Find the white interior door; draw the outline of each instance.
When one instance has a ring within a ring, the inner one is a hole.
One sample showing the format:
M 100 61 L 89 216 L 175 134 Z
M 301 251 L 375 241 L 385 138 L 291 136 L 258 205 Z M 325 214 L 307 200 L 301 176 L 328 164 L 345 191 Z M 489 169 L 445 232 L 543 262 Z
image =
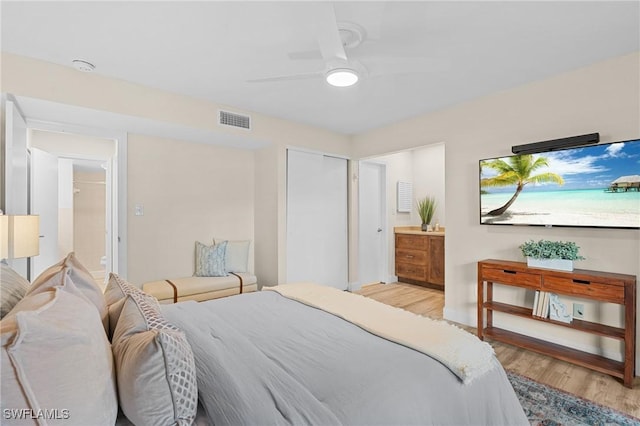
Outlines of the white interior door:
M 4 160 L 5 185 L 4 192 L 5 201 L 4 206 L 6 215 L 24 215 L 29 213 L 28 208 L 28 167 L 27 144 L 27 125 L 17 106 L 14 102 L 7 100 L 5 104 L 5 145 L 3 154 Z M 29 278 L 27 271 L 27 259 L 9 259 L 9 264 L 14 270 L 23 276 Z
M 359 165 L 359 263 L 359 283 L 364 284 L 386 282 L 387 270 L 386 252 L 388 234 L 385 221 L 386 197 L 386 172 L 384 164 L 362 161 Z
M 31 276 L 36 277 L 45 269 L 57 262 L 63 257 L 58 248 L 58 211 L 59 207 L 58 184 L 58 157 L 38 149 L 32 147 L 31 152 L 31 213 L 40 216 L 40 255 L 32 258 L 31 269 Z
M 313 282 L 347 290 L 348 278 L 347 211 L 347 160 L 314 153 L 288 150 L 287 167 L 287 282 Z

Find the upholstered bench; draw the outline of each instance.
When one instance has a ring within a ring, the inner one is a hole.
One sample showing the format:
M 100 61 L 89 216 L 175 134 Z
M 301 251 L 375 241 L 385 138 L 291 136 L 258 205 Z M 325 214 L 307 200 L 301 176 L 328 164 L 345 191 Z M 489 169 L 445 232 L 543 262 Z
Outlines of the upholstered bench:
M 255 291 L 257 290 L 257 277 L 248 273 L 229 273 L 229 275 L 221 277 L 198 277 L 196 276 L 155 281 L 143 284 L 143 291 L 156 297 L 160 303 L 174 303 L 187 300 L 204 301 L 217 298 Z

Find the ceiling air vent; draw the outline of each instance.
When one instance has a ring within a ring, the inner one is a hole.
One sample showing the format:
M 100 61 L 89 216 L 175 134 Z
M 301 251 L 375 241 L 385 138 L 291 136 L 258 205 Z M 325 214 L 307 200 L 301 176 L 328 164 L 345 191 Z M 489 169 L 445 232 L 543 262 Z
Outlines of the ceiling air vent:
M 229 126 L 247 129 L 251 129 L 250 116 L 243 115 L 220 110 L 219 113 L 219 124 Z

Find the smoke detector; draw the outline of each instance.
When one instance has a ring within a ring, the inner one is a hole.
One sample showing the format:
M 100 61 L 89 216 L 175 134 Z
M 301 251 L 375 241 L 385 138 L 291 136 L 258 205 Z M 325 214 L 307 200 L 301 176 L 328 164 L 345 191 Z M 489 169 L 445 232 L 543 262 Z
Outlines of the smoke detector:
M 73 67 L 77 70 L 83 72 L 89 73 L 94 71 L 95 67 L 95 65 L 91 64 L 91 63 L 84 60 L 78 59 L 76 59 L 72 61 L 72 63 Z

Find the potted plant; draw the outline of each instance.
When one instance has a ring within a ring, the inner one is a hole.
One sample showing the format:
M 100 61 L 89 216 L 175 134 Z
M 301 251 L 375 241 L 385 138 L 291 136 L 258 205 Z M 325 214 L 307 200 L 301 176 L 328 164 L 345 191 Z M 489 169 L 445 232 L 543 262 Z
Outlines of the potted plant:
M 427 196 L 417 201 L 418 213 L 421 219 L 421 227 L 422 231 L 427 231 L 429 227 L 435 211 L 436 205 L 435 198 Z
M 582 260 L 585 258 L 579 255 L 579 247 L 573 242 L 541 240 L 537 241 L 530 240 L 519 246 L 523 254 L 527 259 L 527 263 L 529 267 L 536 267 L 569 271 L 573 271 L 573 261 L 578 260 Z

